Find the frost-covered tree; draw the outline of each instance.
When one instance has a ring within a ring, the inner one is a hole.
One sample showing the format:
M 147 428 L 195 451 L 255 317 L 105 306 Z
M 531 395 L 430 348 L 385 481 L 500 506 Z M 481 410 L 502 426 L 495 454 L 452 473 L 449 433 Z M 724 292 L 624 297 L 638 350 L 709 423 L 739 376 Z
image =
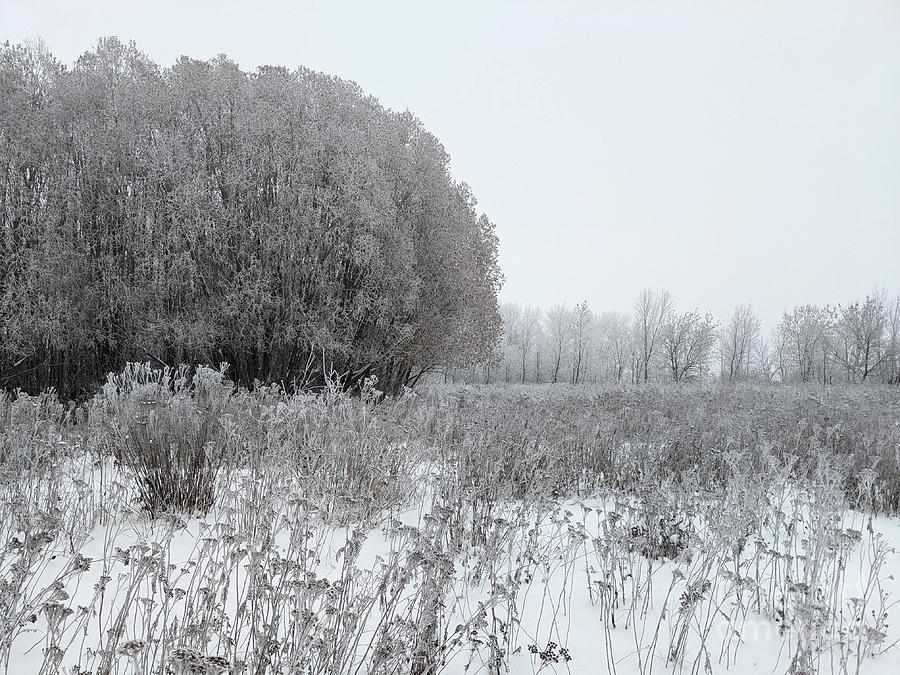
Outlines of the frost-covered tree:
M 789 366 L 794 377 L 804 382 L 811 382 L 819 379 L 826 380 L 831 322 L 830 311 L 814 305 L 808 304 L 796 307 L 790 313 L 785 312 L 779 328 L 785 347 L 785 376 Z
M 545 316 L 544 327 L 544 334 L 546 338 L 549 361 L 550 380 L 553 384 L 561 380 L 561 369 L 566 361 L 570 349 L 572 328 L 572 312 L 563 304 L 552 306 Z
M 634 309 L 633 326 L 636 368 L 635 377 L 636 381 L 649 382 L 651 375 L 651 367 L 658 348 L 661 332 L 673 309 L 673 299 L 667 290 L 655 291 L 644 289 L 635 300 Z
M 719 348 L 721 363 L 721 375 L 723 379 L 730 380 L 747 379 L 751 373 L 754 348 L 758 345 L 761 323 L 753 311 L 752 304 L 737 306 L 721 331 L 719 338 Z
M 584 377 L 592 342 L 594 315 L 585 300 L 574 307 L 572 319 L 572 355 L 571 378 L 572 384 L 579 384 Z
M 839 308 L 839 319 L 836 326 L 835 357 L 846 371 L 847 379 L 865 381 L 893 356 L 889 330 L 890 325 L 889 304 L 884 294 L 876 292 L 866 297 L 862 303 L 855 303 Z
M 602 312 L 598 321 L 598 330 L 600 347 L 599 351 L 603 362 L 601 366 L 604 378 L 615 383 L 619 383 L 623 381 L 629 362 L 632 347 L 631 340 L 632 336 L 630 318 L 625 314 L 614 311 Z
M 353 83 L 309 70 L 263 67 L 249 74 L 223 56 L 208 62 L 183 58 L 170 68 L 160 68 L 134 46 L 104 39 L 67 71 L 42 48 L 8 45 L 0 48 L 0 334 L 0 385 L 39 388 L 52 384 L 67 395 L 83 389 L 131 358 L 159 362 L 230 362 L 232 375 L 248 385 L 257 380 L 316 385 L 335 373 L 348 385 L 375 374 L 384 388 L 396 389 L 434 368 L 463 366 L 490 358 L 501 330 L 496 296 L 501 281 L 493 223 L 480 213 L 470 189 L 450 178 L 448 153 L 412 114 L 387 110 Z
M 716 337 L 716 324 L 710 314 L 701 315 L 698 310 L 682 313 L 670 312 L 662 326 L 662 347 L 669 373 L 674 382 L 692 381 L 700 378 L 715 345 Z
M 894 297 L 889 307 L 888 314 L 888 336 L 887 341 L 890 354 L 885 364 L 883 363 L 884 381 L 894 384 L 900 384 L 900 293 Z
M 521 313 L 518 336 L 518 345 L 521 357 L 520 368 L 521 383 L 525 383 L 532 354 L 538 355 L 535 365 L 535 381 L 539 380 L 540 367 L 539 356 L 541 349 L 541 310 L 532 306 L 526 306 Z

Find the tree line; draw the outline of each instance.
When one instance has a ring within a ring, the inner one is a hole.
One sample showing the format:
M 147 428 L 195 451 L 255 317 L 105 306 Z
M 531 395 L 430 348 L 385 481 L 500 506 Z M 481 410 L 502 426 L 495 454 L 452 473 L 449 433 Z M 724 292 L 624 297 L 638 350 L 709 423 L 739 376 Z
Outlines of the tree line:
M 475 366 L 447 370 L 449 380 L 469 382 L 546 383 L 624 383 L 752 380 L 833 384 L 841 382 L 876 382 L 900 384 L 900 295 L 892 298 L 878 289 L 856 303 L 832 306 L 802 305 L 785 312 L 778 324 L 766 333 L 751 304 L 738 305 L 723 322 L 696 309 L 681 311 L 668 291 L 646 289 L 636 297 L 631 314 L 614 311 L 594 312 L 585 301 L 574 306 L 558 305 L 547 310 L 511 303 L 501 305 L 504 329 L 495 357 Z
M 38 389 L 53 386 L 67 397 L 86 390 L 131 359 L 169 364 L 229 362 L 233 378 L 251 386 L 256 380 L 314 387 L 336 374 L 349 386 L 374 374 L 388 391 L 404 386 L 436 366 L 461 367 L 486 360 L 495 348 L 502 324 L 496 298 L 501 281 L 493 223 L 479 212 L 470 188 L 451 179 L 447 151 L 412 113 L 387 110 L 353 83 L 310 70 L 267 66 L 249 74 L 223 55 L 209 62 L 182 57 L 172 67 L 162 68 L 131 44 L 109 37 L 67 69 L 41 43 L 0 46 L 0 387 Z

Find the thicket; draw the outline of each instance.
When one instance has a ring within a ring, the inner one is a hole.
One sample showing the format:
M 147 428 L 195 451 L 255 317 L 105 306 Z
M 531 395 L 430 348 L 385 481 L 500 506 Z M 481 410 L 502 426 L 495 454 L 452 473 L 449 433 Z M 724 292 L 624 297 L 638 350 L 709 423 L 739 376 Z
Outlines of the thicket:
M 52 386 L 65 398 L 91 391 L 131 359 L 163 364 L 228 362 L 230 376 L 249 388 L 256 380 L 318 388 L 336 374 L 350 388 L 376 374 L 382 388 L 396 391 L 436 365 L 463 365 L 489 357 L 501 328 L 496 296 L 500 281 L 494 226 L 478 212 L 470 188 L 451 179 L 446 151 L 412 113 L 388 111 L 355 84 L 303 68 L 263 67 L 250 74 L 224 56 L 205 62 L 184 57 L 163 69 L 135 47 L 110 37 L 67 69 L 41 46 L 0 46 L 0 386 L 37 392 Z

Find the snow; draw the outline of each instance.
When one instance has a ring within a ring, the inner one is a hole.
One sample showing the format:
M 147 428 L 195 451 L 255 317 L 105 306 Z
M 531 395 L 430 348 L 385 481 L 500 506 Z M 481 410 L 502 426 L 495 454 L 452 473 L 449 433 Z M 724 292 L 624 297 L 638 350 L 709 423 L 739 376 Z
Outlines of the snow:
M 441 673 L 508 672 L 604 673 L 723 672 L 742 674 L 789 671 L 800 646 L 811 644 L 809 655 L 814 672 L 892 674 L 900 671 L 900 630 L 892 621 L 900 591 L 900 519 L 842 510 L 818 521 L 799 487 L 782 491 L 771 512 L 784 515 L 784 523 L 760 521 L 738 550 L 733 532 L 699 512 L 690 519 L 691 545 L 678 551 L 678 531 L 665 535 L 673 557 L 652 558 L 641 533 L 630 530 L 639 521 L 640 502 L 632 496 L 613 493 L 557 502 L 493 504 L 476 537 L 471 528 L 452 531 L 445 507 L 426 488 L 376 523 L 324 523 L 298 491 L 285 488 L 270 495 L 268 478 L 236 477 L 206 518 L 149 520 L 128 502 L 127 478 L 108 466 L 102 502 L 111 505 L 105 518 L 82 538 L 60 536 L 34 557 L 25 594 L 33 606 L 12 642 L 8 673 L 70 672 L 84 671 L 134 673 L 140 663 L 109 648 L 129 640 L 148 640 L 144 665 L 160 665 L 164 648 L 190 643 L 206 653 L 245 658 L 260 643 L 259 624 L 284 623 L 276 632 L 287 646 L 313 638 L 286 627 L 301 604 L 325 623 L 339 595 L 338 613 L 359 614 L 338 672 L 366 672 L 379 646 L 373 638 L 392 618 L 420 628 L 431 615 L 421 602 L 430 583 L 442 589 L 443 608 L 432 607 L 440 640 L 447 645 Z M 82 470 L 89 473 L 62 487 L 70 503 L 85 503 L 87 492 L 100 490 L 96 467 Z M 56 669 L 41 665 L 55 647 L 62 658 Z M 876 655 L 856 657 L 868 644 Z M 64 626 L 52 640 L 52 621 Z M 721 504 L 709 506 L 709 514 L 722 514 Z M 26 546 L 24 532 L 9 535 Z M 328 580 L 319 591 L 312 590 L 315 580 Z

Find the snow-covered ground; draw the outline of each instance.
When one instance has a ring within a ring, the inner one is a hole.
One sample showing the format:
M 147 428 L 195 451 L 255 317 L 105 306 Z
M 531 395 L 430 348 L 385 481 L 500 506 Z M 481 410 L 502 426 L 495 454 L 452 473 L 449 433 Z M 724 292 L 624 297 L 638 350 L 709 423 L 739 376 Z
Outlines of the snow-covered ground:
M 658 505 L 639 495 L 612 493 L 562 501 L 449 504 L 435 498 L 428 482 L 402 506 L 365 525 L 325 523 L 298 485 L 275 474 L 232 479 L 212 512 L 202 519 L 162 518 L 152 521 L 130 504 L 128 477 L 107 465 L 102 485 L 95 465 L 67 484 L 43 485 L 45 508 L 9 536 L 1 564 L 8 624 L 14 623 L 6 673 L 156 673 L 177 646 L 224 657 L 241 672 L 652 673 L 900 673 L 900 629 L 895 620 L 900 592 L 900 519 L 868 516 L 842 508 L 813 486 L 771 486 L 765 512 L 734 494 L 712 502 L 702 494 L 684 504 L 661 495 Z M 100 523 L 81 533 L 77 525 L 94 508 Z M 27 578 L 13 594 L 17 571 Z M 441 653 L 440 663 L 424 658 Z M 55 530 L 52 542 L 40 537 Z
M 384 404 L 335 392 L 319 397 L 235 391 L 217 374 L 201 370 L 192 384 L 140 368 L 113 378 L 88 408 L 68 414 L 48 396 L 6 401 L 0 442 L 0 673 L 79 675 L 217 673 L 356 675 L 592 673 L 813 673 L 894 675 L 900 671 L 900 554 L 900 518 L 896 514 L 896 405 L 892 396 L 834 392 L 822 400 L 791 390 L 615 391 L 604 397 L 532 394 L 419 399 L 409 396 Z M 190 500 L 197 493 L 214 497 L 211 509 Z

